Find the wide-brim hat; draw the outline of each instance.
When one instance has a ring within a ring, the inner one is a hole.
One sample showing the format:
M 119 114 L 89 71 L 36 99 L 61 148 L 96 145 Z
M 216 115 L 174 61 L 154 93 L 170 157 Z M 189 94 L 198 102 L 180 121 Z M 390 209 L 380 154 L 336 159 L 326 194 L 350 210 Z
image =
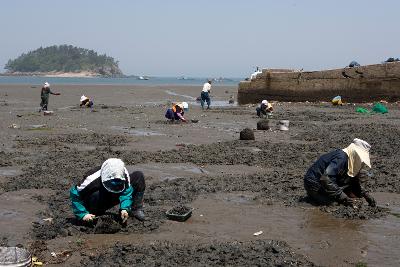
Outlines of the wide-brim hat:
M 189 106 L 187 102 L 182 102 L 183 109 L 186 111 L 188 110 Z
M 80 103 L 81 102 L 85 101 L 89 98 L 84 95 L 82 95 L 80 99 Z

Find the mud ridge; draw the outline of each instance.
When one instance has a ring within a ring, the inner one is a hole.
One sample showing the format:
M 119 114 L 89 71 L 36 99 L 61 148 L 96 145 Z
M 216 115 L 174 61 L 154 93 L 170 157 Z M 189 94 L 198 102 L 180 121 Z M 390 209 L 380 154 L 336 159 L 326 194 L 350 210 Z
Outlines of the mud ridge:
M 215 242 L 208 244 L 177 244 L 169 242 L 158 242 L 148 245 L 129 245 L 117 244 L 115 247 L 107 249 L 100 254 L 93 256 L 84 255 L 81 264 L 85 266 L 126 266 L 130 265 L 141 266 L 317 266 L 304 257 L 295 253 L 285 242 L 270 240 L 258 240 L 246 242 Z

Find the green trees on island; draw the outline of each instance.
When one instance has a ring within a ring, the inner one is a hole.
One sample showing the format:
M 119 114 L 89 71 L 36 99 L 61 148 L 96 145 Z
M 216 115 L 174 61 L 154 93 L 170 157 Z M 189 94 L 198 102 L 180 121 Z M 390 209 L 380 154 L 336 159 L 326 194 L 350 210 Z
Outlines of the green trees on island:
M 88 71 L 106 76 L 124 76 L 118 66 L 118 61 L 115 61 L 114 58 L 107 56 L 106 54 L 100 55 L 95 51 L 87 49 L 75 47 L 71 45 L 63 45 L 57 46 L 56 45 L 43 48 L 42 47 L 24 54 L 13 60 L 9 60 L 5 67 L 6 70 L 11 73 L 16 72 L 75 72 Z

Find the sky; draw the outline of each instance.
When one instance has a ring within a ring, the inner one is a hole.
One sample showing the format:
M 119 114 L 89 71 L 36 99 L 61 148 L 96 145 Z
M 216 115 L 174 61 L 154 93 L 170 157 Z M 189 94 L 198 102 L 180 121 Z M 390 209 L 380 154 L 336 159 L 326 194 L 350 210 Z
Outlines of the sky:
M 9 59 L 13 59 L 25 52 L 52 45 L 68 44 L 97 51 L 113 57 L 117 60 L 124 74 L 131 75 L 206 77 L 246 77 L 258 66 L 262 68 L 287 68 L 311 70 L 342 68 L 354 59 L 362 65 L 379 63 L 390 57 L 400 57 L 400 0 L 337 0 L 333 1 L 321 0 L 159 0 L 116 0 L 112 1 L 98 0 L 71 0 L 65 1 L 43 0 L 0 0 L 0 73 Z

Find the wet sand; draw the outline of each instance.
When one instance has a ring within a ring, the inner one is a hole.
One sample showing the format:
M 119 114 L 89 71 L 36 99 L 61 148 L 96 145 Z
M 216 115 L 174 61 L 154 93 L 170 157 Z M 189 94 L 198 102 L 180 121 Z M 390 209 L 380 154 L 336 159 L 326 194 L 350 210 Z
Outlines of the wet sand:
M 92 86 L 66 85 L 54 86 L 53 91 L 61 92 L 62 96 L 50 96 L 49 110 L 54 110 L 54 116 L 44 116 L 38 112 L 40 89 L 25 85 L 0 85 L 1 138 L 0 167 L 0 240 L 3 245 L 23 244 L 44 262 L 69 266 L 89 265 L 155 265 L 160 262 L 166 265 L 255 265 L 282 264 L 300 266 L 353 266 L 360 261 L 372 266 L 398 266 L 400 262 L 398 255 L 400 244 L 400 191 L 398 149 L 400 142 L 399 108 L 397 104 L 388 104 L 389 114 L 364 115 L 355 112 L 355 106 L 332 107 L 329 103 L 276 103 L 270 131 L 255 131 L 256 141 L 239 141 L 239 132 L 246 127 L 256 129 L 257 119 L 254 106 L 240 106 L 228 104 L 229 99 L 236 96 L 237 87 L 213 87 L 213 102 L 217 105 L 204 112 L 195 101 L 202 87 L 180 86 Z M 92 228 L 77 224 L 73 219 L 68 197 L 68 189 L 82 178 L 82 173 L 110 157 L 120 157 L 127 163 L 129 170 L 142 170 L 146 177 L 145 211 L 149 220 L 143 223 L 130 219 L 127 227 L 114 235 L 95 234 Z M 354 137 L 363 138 L 372 144 L 373 175 L 368 183 L 380 206 L 375 209 L 364 206 L 358 211 L 344 209 L 340 207 L 316 207 L 308 203 L 304 192 L 302 178 L 307 168 L 320 154 L 346 146 Z M 164 119 L 165 109 L 174 101 L 187 101 L 190 105 L 188 119 L 198 119 L 199 123 L 171 124 Z M 165 211 L 178 204 L 194 207 L 193 215 L 185 224 L 166 220 Z M 95 109 L 79 109 L 78 102 L 82 93 L 94 99 Z M 279 131 L 277 124 L 280 119 L 290 120 L 290 131 Z M 264 231 L 260 236 L 252 236 L 257 231 Z M 8 128 L 15 123 L 18 128 Z M 55 251 L 58 257 L 50 256 Z

